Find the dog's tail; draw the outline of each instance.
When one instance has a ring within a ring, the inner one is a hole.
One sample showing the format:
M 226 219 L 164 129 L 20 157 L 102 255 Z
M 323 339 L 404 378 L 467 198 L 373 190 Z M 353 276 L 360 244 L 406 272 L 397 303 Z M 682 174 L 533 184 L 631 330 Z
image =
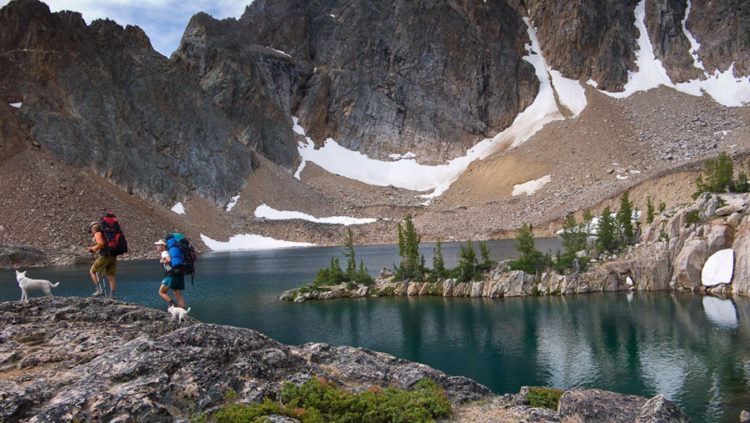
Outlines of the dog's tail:
M 186 314 L 190 312 L 191 308 L 189 306 L 186 311 Z
M 50 281 L 50 286 L 54 288 L 58 287 L 60 283 L 61 282 L 55 283 L 51 283 Z

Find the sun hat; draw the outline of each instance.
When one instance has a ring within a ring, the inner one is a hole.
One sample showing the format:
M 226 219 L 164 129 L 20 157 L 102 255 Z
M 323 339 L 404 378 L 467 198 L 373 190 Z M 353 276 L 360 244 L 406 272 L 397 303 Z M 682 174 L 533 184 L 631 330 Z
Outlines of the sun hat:
M 162 239 L 159 240 L 155 242 L 154 241 L 154 245 L 161 245 L 166 246 L 166 242 Z

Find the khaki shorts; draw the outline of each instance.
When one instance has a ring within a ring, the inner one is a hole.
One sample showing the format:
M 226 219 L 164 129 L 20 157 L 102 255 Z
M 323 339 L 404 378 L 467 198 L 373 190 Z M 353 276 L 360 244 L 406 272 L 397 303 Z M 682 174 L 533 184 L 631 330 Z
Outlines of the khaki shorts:
M 95 261 L 91 268 L 90 267 L 90 272 L 94 273 L 98 273 L 103 272 L 107 276 L 115 276 L 116 272 L 117 260 L 116 256 L 99 256 Z

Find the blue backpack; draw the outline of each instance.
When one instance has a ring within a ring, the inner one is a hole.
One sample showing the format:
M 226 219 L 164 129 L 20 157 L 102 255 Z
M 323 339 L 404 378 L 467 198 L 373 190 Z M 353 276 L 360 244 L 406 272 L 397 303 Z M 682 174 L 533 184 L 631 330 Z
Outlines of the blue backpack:
M 180 273 L 193 276 L 195 272 L 195 261 L 197 261 L 197 254 L 187 238 L 182 233 L 172 233 L 165 236 L 168 251 L 171 261 L 172 271 L 175 273 Z

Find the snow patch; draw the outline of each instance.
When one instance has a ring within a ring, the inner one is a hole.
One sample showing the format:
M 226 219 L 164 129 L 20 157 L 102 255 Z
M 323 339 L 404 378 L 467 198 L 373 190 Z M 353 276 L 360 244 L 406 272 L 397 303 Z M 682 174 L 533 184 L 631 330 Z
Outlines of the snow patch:
M 615 93 L 611 93 L 606 91 L 600 91 L 614 98 L 624 98 L 640 91 L 646 91 L 657 87 L 661 85 L 666 85 L 671 86 L 672 84 L 660 60 L 656 59 L 653 51 L 653 47 L 648 35 L 645 23 L 645 0 L 641 0 L 635 8 L 635 25 L 639 32 L 639 36 L 637 40 L 638 50 L 635 52 L 636 56 L 636 65 L 639 70 L 635 72 L 631 71 L 628 72 L 628 80 L 624 87 L 624 91 Z
M 551 175 L 548 174 L 540 178 L 533 180 L 520 184 L 514 185 L 513 190 L 511 196 L 517 196 L 523 194 L 529 195 L 533 195 L 537 191 L 545 185 L 551 181 Z
M 445 164 L 432 166 L 420 164 L 415 160 L 383 161 L 372 159 L 362 153 L 344 148 L 331 138 L 325 140 L 322 148 L 316 148 L 314 143 L 308 136 L 298 144 L 298 151 L 303 161 L 300 167 L 307 161 L 313 162 L 329 172 L 375 186 L 389 186 L 418 191 L 433 191 L 421 197 L 428 199 L 434 198 L 445 192 L 449 187 L 468 167 L 473 161 L 483 159 L 504 146 L 516 147 L 529 139 L 545 125 L 552 121 L 564 119 L 557 108 L 553 89 L 535 31 L 531 26 L 528 19 L 524 18 L 532 45 L 525 45 L 528 53 L 523 59 L 532 64 L 539 81 L 539 92 L 533 103 L 517 116 L 509 127 L 492 138 L 484 139 L 467 151 L 465 155 L 451 160 Z M 299 126 L 297 118 L 293 118 L 295 132 L 304 136 L 304 129 Z
M 19 109 L 17 108 L 21 108 L 22 104 L 22 102 L 16 102 L 12 103 L 9 103 L 10 106 Z
M 623 91 L 614 93 L 601 90 L 599 91 L 614 98 L 625 98 L 637 92 L 650 90 L 662 85 L 693 96 L 701 96 L 705 93 L 712 97 L 716 102 L 728 107 L 739 107 L 750 102 L 750 76 L 738 78 L 734 76 L 734 63 L 726 70 L 722 72 L 717 70 L 712 74 L 705 73 L 705 79 L 697 79 L 682 83 L 673 83 L 667 74 L 660 60 L 655 58 L 652 44 L 649 38 L 645 23 L 645 0 L 641 0 L 635 9 L 635 24 L 639 32 L 638 47 L 636 54 L 636 63 L 638 71 L 628 71 L 628 79 Z M 683 26 L 687 19 L 687 14 L 690 8 L 689 2 Z M 693 39 L 691 43 L 691 49 L 694 49 L 693 41 L 698 42 Z M 688 34 L 687 29 L 682 27 Z
M 681 23 L 682 29 L 684 34 L 688 40 L 690 44 L 690 53 L 693 59 L 693 65 L 697 68 L 705 71 L 705 67 L 699 57 L 698 52 L 700 48 L 700 45 L 693 35 L 687 30 L 686 23 L 688 18 L 691 10 L 691 2 L 692 1 L 688 0 L 684 17 Z
M 591 86 L 595 88 L 598 88 L 598 83 L 594 80 L 590 78 L 586 83 Z
M 628 179 L 628 176 L 626 175 L 617 174 L 616 177 L 616 179 L 620 180 L 624 180 Z
M 717 251 L 707 259 L 703 267 L 701 275 L 702 285 L 710 287 L 722 284 L 730 283 L 733 275 L 734 259 L 734 252 L 731 248 Z
M 238 201 L 240 197 L 240 195 L 236 195 L 238 196 L 231 197 L 230 202 L 226 205 L 225 209 L 226 211 L 230 211 L 234 208 Z
M 305 167 L 306 163 L 303 159 L 295 172 L 294 176 L 297 180 L 301 180 L 301 173 Z
M 256 217 L 271 220 L 289 220 L 296 219 L 308 221 L 316 223 L 331 224 L 338 224 L 347 226 L 373 223 L 378 220 L 374 218 L 358 218 L 342 216 L 337 216 L 318 218 L 302 212 L 294 211 L 285 211 L 277 210 L 265 204 L 262 204 L 256 208 L 254 213 Z
M 266 47 L 274 51 L 290 58 L 292 58 L 293 57 L 289 54 L 285 52 L 274 48 L 269 46 Z
M 177 214 L 181 215 L 185 215 L 186 213 L 186 211 L 184 206 L 181 202 L 177 202 L 171 209 L 171 211 Z
M 734 303 L 728 299 L 721 299 L 710 296 L 704 296 L 702 301 L 704 310 L 709 320 L 719 326 L 727 328 L 736 328 L 738 325 L 737 312 Z
M 587 101 L 584 89 L 579 82 L 565 77 L 558 71 L 554 70 L 550 70 L 549 72 L 551 76 L 552 84 L 556 92 L 557 92 L 560 103 L 573 113 L 573 117 L 577 117 L 587 107 Z
M 231 251 L 254 250 L 264 250 L 295 247 L 303 247 L 314 246 L 314 244 L 303 242 L 296 242 L 281 240 L 254 234 L 241 234 L 230 237 L 227 242 L 217 241 L 201 234 L 201 239 L 207 247 L 213 251 Z

